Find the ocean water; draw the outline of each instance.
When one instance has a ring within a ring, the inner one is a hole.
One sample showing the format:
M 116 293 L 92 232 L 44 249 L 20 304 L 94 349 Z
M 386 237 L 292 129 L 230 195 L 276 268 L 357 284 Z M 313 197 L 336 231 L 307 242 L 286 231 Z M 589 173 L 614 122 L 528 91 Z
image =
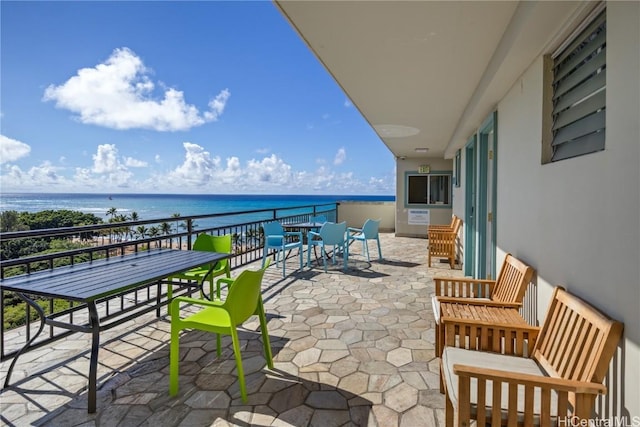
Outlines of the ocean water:
M 65 209 L 94 214 L 104 220 L 108 219 L 107 212 L 114 207 L 117 214 L 128 215 L 136 211 L 140 220 L 167 218 L 177 213 L 183 217 L 187 216 L 235 212 L 264 209 L 270 209 L 325 204 L 334 204 L 343 201 L 394 201 L 395 196 L 364 195 L 360 196 L 324 195 L 187 195 L 165 194 L 75 194 L 47 193 L 0 193 L 0 211 L 14 210 L 20 212 L 33 212 Z M 197 221 L 203 226 L 213 225 L 212 220 L 204 220 L 207 224 Z M 256 216 L 242 219 L 255 220 Z M 326 208 L 333 209 L 332 205 Z

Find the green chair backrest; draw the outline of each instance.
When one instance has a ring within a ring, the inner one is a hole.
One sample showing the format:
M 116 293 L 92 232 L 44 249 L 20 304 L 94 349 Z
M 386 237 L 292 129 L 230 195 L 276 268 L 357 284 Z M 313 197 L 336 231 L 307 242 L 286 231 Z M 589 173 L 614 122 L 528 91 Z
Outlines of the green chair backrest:
M 243 271 L 234 281 L 229 290 L 224 305 L 225 309 L 229 312 L 231 319 L 233 325 L 240 325 L 255 313 L 261 296 L 261 284 L 265 269 L 269 266 L 270 260 L 267 261 L 264 268 L 256 271 L 248 270 Z
M 192 247 L 193 250 L 204 251 L 215 252 L 214 245 L 212 238 L 212 236 L 205 233 L 201 233 L 203 234 L 198 235 Z
M 231 234 L 219 236 L 215 236 L 203 233 L 198 235 L 192 247 L 193 250 L 213 252 L 224 253 L 231 253 L 232 249 L 232 243 Z M 230 259 L 224 259 L 217 262 L 215 266 L 217 271 L 218 270 L 226 269 Z
M 213 251 L 220 253 L 226 253 L 230 254 L 232 251 L 232 238 L 231 234 L 228 234 L 220 236 L 210 236 L 213 246 Z M 224 259 L 219 261 L 215 266 L 219 269 L 226 268 L 229 263 L 229 258 Z

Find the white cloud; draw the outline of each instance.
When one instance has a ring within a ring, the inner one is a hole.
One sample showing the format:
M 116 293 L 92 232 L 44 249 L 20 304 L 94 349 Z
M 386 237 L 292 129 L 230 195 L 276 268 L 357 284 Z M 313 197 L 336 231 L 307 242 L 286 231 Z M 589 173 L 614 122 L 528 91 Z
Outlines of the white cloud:
M 342 146 L 337 152 L 334 158 L 334 165 L 339 165 L 343 163 L 346 159 L 346 151 Z
M 24 143 L 7 137 L 3 135 L 0 135 L 0 164 L 11 162 L 15 161 L 23 157 L 28 156 L 31 150 L 30 146 Z
M 100 174 L 101 173 L 110 173 L 115 172 L 125 168 L 118 160 L 118 151 L 115 144 L 104 144 L 98 146 L 97 151 L 92 157 L 94 162 L 92 172 Z
M 63 169 L 53 166 L 50 162 L 46 161 L 40 165 L 31 167 L 26 172 L 16 165 L 10 165 L 5 169 L 1 178 L 3 189 L 10 191 L 32 191 L 41 190 L 45 188 L 49 190 L 53 189 L 58 190 L 66 186 L 67 187 L 74 184 L 58 173 Z
M 78 70 L 77 74 L 61 85 L 51 85 L 45 89 L 43 101 L 55 101 L 56 107 L 66 109 L 78 115 L 78 119 L 83 123 L 118 129 L 144 128 L 159 131 L 170 131 L 185 130 L 216 120 L 222 113 L 230 96 L 228 88 L 223 90 L 208 103 L 209 111 L 200 112 L 195 106 L 186 103 L 183 92 L 172 88 L 166 89 L 162 98 L 152 96 L 156 85 L 149 78 L 150 72 L 136 54 L 127 48 L 115 49 L 107 61 L 92 68 L 85 68 Z
M 366 181 L 361 180 L 351 172 L 337 173 L 328 162 L 318 165 L 315 171 L 297 171 L 283 159 L 274 154 L 261 158 L 254 158 L 244 161 L 234 155 L 223 160 L 212 154 L 199 144 L 183 142 L 184 158 L 181 164 L 167 172 L 156 171 L 150 178 L 140 179 L 129 169 L 145 163 L 135 159 L 121 156 L 114 144 L 99 145 L 92 157 L 92 163 L 86 166 L 77 166 L 73 169 L 56 167 L 47 161 L 26 171 L 15 165 L 6 165 L 2 170 L 1 179 L 4 191 L 131 192 L 144 193 L 206 193 L 253 194 L 257 193 L 278 194 L 393 194 L 396 179 L 391 175 L 379 178 L 372 177 Z M 341 148 L 335 158 L 343 158 L 347 153 Z
M 132 158 L 133 157 L 125 157 L 124 160 L 125 166 L 130 167 L 134 167 L 138 168 L 143 167 L 147 167 L 148 163 L 144 161 Z
M 278 157 L 274 153 L 270 157 L 266 157 L 260 161 L 255 160 L 253 159 L 248 162 L 247 169 L 247 177 L 250 183 L 258 185 L 259 184 L 265 184 L 281 186 L 289 185 L 292 181 L 291 166 Z
M 352 107 L 352 104 L 350 100 L 349 99 L 345 99 L 344 103 L 344 107 L 348 108 Z
M 94 162 L 90 172 L 99 176 L 89 175 L 87 182 L 91 182 L 95 179 L 109 185 L 115 186 L 117 188 L 128 188 L 130 185 L 130 180 L 134 174 L 128 170 L 126 165 L 121 162 L 118 157 L 118 151 L 115 144 L 103 144 L 98 146 L 97 151 L 92 157 Z M 80 176 L 85 177 L 88 176 L 85 173 L 80 173 Z
M 219 166 L 220 162 L 220 157 L 211 157 L 210 153 L 206 151 L 199 145 L 184 141 L 183 146 L 186 151 L 185 159 L 182 165 L 179 166 L 169 173 L 170 181 L 173 185 L 184 183 L 188 185 L 203 185 L 212 181 L 213 173 Z

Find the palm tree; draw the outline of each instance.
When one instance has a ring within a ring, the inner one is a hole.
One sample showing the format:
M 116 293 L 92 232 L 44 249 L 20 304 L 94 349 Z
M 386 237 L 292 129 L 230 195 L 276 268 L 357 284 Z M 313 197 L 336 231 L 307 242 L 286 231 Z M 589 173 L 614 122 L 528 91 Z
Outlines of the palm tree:
M 160 235 L 160 230 L 157 226 L 153 226 L 148 229 L 148 236 L 152 238 L 154 238 Z M 160 240 L 156 240 L 154 243 L 155 247 L 160 247 Z
M 185 227 L 184 223 L 182 223 L 176 222 L 176 233 L 180 232 L 179 231 L 179 228 L 185 228 Z M 181 214 L 179 213 L 174 213 L 170 216 L 173 218 L 180 218 L 181 216 Z
M 107 216 L 111 216 L 111 218 L 114 218 L 117 212 L 117 208 L 115 207 L 110 207 L 106 213 Z
M 235 231 L 232 235 L 232 239 L 234 247 L 234 251 L 233 252 L 237 254 L 238 253 L 240 252 L 239 243 L 240 239 L 240 235 L 236 232 Z
M 136 229 L 136 233 L 140 239 L 146 237 L 149 231 L 144 225 L 139 225 Z
M 128 218 L 128 219 L 132 221 L 137 221 L 139 220 L 139 216 L 137 212 L 134 211 L 133 210 Z M 133 235 L 134 233 L 135 232 L 131 229 L 130 228 L 127 232 L 128 235 Z
M 160 224 L 160 230 L 163 235 L 169 235 L 171 232 L 171 226 L 168 222 L 164 222 Z M 169 240 L 168 238 L 166 243 L 168 247 L 170 239 Z

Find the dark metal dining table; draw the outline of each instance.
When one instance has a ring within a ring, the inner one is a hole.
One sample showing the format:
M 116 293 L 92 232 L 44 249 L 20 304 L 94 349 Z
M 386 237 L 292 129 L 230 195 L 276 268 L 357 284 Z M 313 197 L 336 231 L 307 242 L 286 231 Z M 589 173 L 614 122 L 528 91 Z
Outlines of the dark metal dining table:
M 97 304 L 108 298 L 150 283 L 158 282 L 180 272 L 209 263 L 212 269 L 216 262 L 229 257 L 227 253 L 165 249 L 154 249 L 146 251 L 100 259 L 89 262 L 16 276 L 0 280 L 0 290 L 14 292 L 30 306 L 38 312 L 41 324 L 38 330 L 15 355 L 6 376 L 4 387 L 8 387 L 12 371 L 20 355 L 29 349 L 46 324 L 76 332 L 92 333 L 88 395 L 88 412 L 93 414 L 96 410 L 97 369 L 100 337 L 100 332 L 122 323 L 135 317 L 136 313 L 101 327 Z M 89 322 L 84 325 L 74 324 L 56 320 L 55 315 L 46 315 L 42 308 L 34 301 L 34 297 L 41 297 L 59 299 L 76 302 L 87 306 Z M 161 298 L 158 294 L 158 306 Z

